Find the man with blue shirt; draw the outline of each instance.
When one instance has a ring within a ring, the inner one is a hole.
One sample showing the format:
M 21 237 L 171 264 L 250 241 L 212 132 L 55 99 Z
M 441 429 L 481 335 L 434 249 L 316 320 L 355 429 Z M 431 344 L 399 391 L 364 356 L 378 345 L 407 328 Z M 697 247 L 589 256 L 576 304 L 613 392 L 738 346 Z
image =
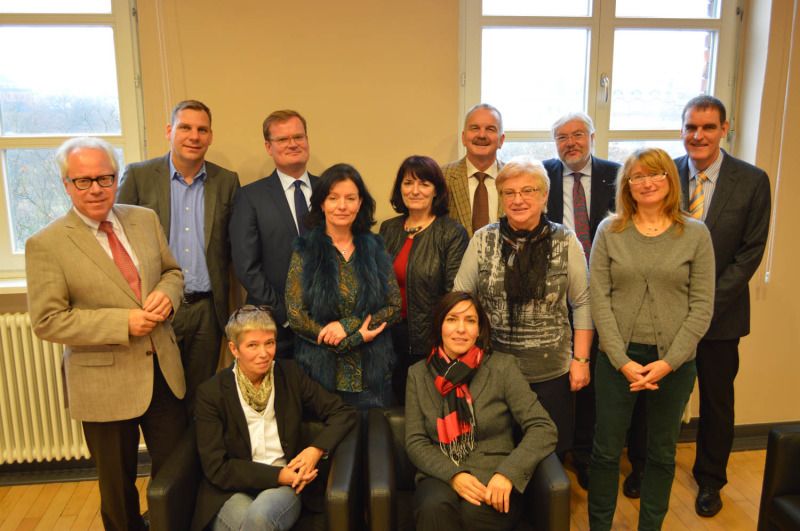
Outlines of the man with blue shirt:
M 184 367 L 187 388 L 186 405 L 192 410 L 196 387 L 215 373 L 218 363 L 223 329 L 228 317 L 229 271 L 231 256 L 227 229 L 234 197 L 239 188 L 238 174 L 204 160 L 213 138 L 210 108 L 197 100 L 184 100 L 174 107 L 166 132 L 171 151 L 165 156 L 129 165 L 122 176 L 117 202 L 148 207 L 156 212 L 169 241 L 169 246 L 183 272 L 185 285 L 182 304 L 174 319 L 173 324 Z

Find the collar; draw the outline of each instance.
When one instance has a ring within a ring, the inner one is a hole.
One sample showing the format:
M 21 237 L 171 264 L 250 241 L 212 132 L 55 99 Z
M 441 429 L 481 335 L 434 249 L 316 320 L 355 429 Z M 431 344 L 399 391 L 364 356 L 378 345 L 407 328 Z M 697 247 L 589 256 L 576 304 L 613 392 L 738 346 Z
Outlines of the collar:
M 86 216 L 80 212 L 77 208 L 73 206 L 73 210 L 76 215 L 96 234 L 99 230 L 100 222 L 94 220 Z M 120 227 L 119 220 L 111 209 L 107 215 L 106 220 L 112 222 L 114 228 Z
M 184 176 L 177 169 L 173 163 L 171 153 L 171 151 L 168 157 L 169 170 L 170 180 L 178 180 L 181 182 L 185 183 Z M 206 163 L 204 161 L 198 173 L 194 178 L 193 181 L 204 181 L 207 176 Z
M 703 171 L 710 182 L 715 183 L 719 176 L 722 163 L 725 155 L 724 151 L 720 149 L 719 155 L 713 163 L 708 167 Z M 696 180 L 697 176 L 700 172 L 693 163 L 692 159 L 687 157 L 689 173 L 690 177 L 689 180 Z
M 280 180 L 282 188 L 287 191 L 294 187 L 294 183 L 297 179 L 282 172 L 276 169 L 276 172 Z M 311 185 L 309 175 L 306 169 L 301 177 L 298 179 L 307 186 L 310 191 Z
M 495 179 L 498 173 L 498 169 L 497 158 L 483 173 L 487 174 L 490 178 Z M 466 166 L 467 170 L 467 178 L 474 176 L 475 173 L 480 171 L 473 165 L 467 157 L 465 157 Z
M 561 161 L 562 167 L 562 176 L 572 176 L 571 173 L 579 173 L 584 176 L 588 176 L 591 177 L 592 173 L 592 158 L 591 155 L 586 164 L 582 169 L 577 172 L 572 171 L 563 161 Z

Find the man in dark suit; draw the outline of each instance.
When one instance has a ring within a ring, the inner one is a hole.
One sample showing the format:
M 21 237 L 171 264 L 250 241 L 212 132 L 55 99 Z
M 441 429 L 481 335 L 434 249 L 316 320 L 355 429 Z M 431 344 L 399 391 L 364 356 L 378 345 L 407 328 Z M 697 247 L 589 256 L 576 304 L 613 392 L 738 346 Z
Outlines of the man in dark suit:
M 593 237 L 600 222 L 614 206 L 615 182 L 619 164 L 592 156 L 595 131 L 592 119 L 583 112 L 573 112 L 560 117 L 552 126 L 552 132 L 559 157 L 543 161 L 551 181 L 547 209 L 548 218 L 575 231 L 583 247 L 588 262 Z M 571 372 L 576 374 L 575 382 L 571 381 L 576 400 L 575 429 L 572 453 L 579 484 L 586 489 L 588 485 L 588 468 L 594 432 L 595 414 L 594 385 L 590 376 L 593 372 L 591 362 L 597 350 L 597 340 L 596 335 L 592 346 L 590 360 L 573 358 Z M 581 387 L 579 382 L 588 379 L 588 384 Z M 581 372 L 585 373 L 581 379 Z
M 156 475 L 186 428 L 186 413 L 181 400 L 185 391 L 183 369 L 169 319 L 180 305 L 183 290 L 182 273 L 170 252 L 157 216 L 150 209 L 113 204 L 117 187 L 118 164 L 112 146 L 100 138 L 82 137 L 68 140 L 55 153 L 62 179 L 74 208 L 26 240 L 26 258 L 29 309 L 34 332 L 44 340 L 64 344 L 63 371 L 70 415 L 80 422 L 98 473 L 103 524 L 106 530 L 143 530 L 146 526 L 139 512 L 139 497 L 135 484 L 140 428 L 152 460 L 152 476 Z
M 205 155 L 212 141 L 211 111 L 204 103 L 194 100 L 179 102 L 174 108 L 165 132 L 172 148 L 166 156 L 128 165 L 122 177 L 117 202 L 148 207 L 157 213 L 169 241 L 170 249 L 180 265 L 185 277 L 183 303 L 173 323 L 185 371 L 187 388 L 186 407 L 193 408 L 196 387 L 215 373 L 218 363 L 223 329 L 228 317 L 230 250 L 227 231 L 233 199 L 239 187 L 237 174 L 205 160 Z
M 693 474 L 699 488 L 695 509 L 700 516 L 714 516 L 723 507 L 719 491 L 727 483 L 726 469 L 734 434 L 734 381 L 739 365 L 738 345 L 741 337 L 748 336 L 750 329 L 749 280 L 755 273 L 762 259 L 768 236 L 771 205 L 770 182 L 764 171 L 721 150 L 720 142 L 727 135 L 729 127 L 723 102 L 711 96 L 701 96 L 691 99 L 684 108 L 682 118 L 682 138 L 687 154 L 675 160 L 680 174 L 684 204 L 692 216 L 704 220 L 711 234 L 716 260 L 716 282 L 714 312 L 709 330 L 698 345 L 696 361 L 700 398 L 700 413 L 697 434 L 696 457 Z
M 282 358 L 292 357 L 294 336 L 288 325 L 284 298 L 286 281 L 294 239 L 305 230 L 303 219 L 309 208 L 312 190 L 318 178 L 308 174 L 309 144 L 305 119 L 294 110 L 280 110 L 272 113 L 264 120 L 262 128 L 267 152 L 273 158 L 275 169 L 272 174 L 242 188 L 235 201 L 230 224 L 230 235 L 235 270 L 239 280 L 247 291 L 247 304 L 267 305 L 272 308 L 278 327 L 277 357 Z

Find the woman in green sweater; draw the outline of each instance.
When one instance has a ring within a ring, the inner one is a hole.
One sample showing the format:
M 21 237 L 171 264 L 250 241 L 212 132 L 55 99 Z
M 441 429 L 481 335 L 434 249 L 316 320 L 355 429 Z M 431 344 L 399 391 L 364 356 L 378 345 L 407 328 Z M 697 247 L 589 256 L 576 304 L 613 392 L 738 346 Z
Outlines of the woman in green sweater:
M 602 222 L 598 229 L 591 254 L 590 283 L 593 319 L 599 336 L 600 351 L 595 374 L 597 422 L 590 469 L 589 494 L 589 518 L 592 531 L 610 529 L 615 511 L 619 477 L 619 460 L 638 393 L 646 393 L 648 451 L 642 482 L 639 529 L 659 529 L 667 512 L 675 465 L 675 451 L 682 415 L 696 377 L 694 358 L 697 344 L 709 326 L 712 314 L 714 293 L 714 256 L 709 232 L 703 223 L 690 217 L 680 209 L 680 187 L 677 168 L 667 153 L 659 149 L 641 149 L 627 159 L 617 178 L 617 211 Z

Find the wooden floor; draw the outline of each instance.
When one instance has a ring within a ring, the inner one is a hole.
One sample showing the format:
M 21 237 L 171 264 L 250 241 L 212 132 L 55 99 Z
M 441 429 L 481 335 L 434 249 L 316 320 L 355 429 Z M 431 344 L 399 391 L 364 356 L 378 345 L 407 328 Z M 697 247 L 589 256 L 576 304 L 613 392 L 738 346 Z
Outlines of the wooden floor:
M 673 486 L 669 511 L 664 524 L 664 531 L 702 530 L 749 531 L 756 528 L 765 457 L 765 451 L 733 452 L 728 469 L 729 482 L 722 492 L 724 507 L 718 515 L 709 519 L 698 517 L 694 511 L 696 487 L 691 475 L 691 468 L 694 457 L 694 444 L 687 443 L 678 445 L 676 477 Z M 97 483 L 92 481 L 0 487 L 0 531 L 25 530 L 103 530 L 99 514 L 99 493 Z M 573 484 L 571 502 L 571 530 L 588 530 L 586 491 L 577 486 L 574 474 L 567 470 Z M 625 498 L 620 490 L 613 530 L 635 530 L 637 526 L 639 501 Z M 148 479 L 140 478 L 137 482 L 143 512 L 146 508 L 145 490 Z M 629 472 L 629 465 L 623 463 L 623 474 Z

